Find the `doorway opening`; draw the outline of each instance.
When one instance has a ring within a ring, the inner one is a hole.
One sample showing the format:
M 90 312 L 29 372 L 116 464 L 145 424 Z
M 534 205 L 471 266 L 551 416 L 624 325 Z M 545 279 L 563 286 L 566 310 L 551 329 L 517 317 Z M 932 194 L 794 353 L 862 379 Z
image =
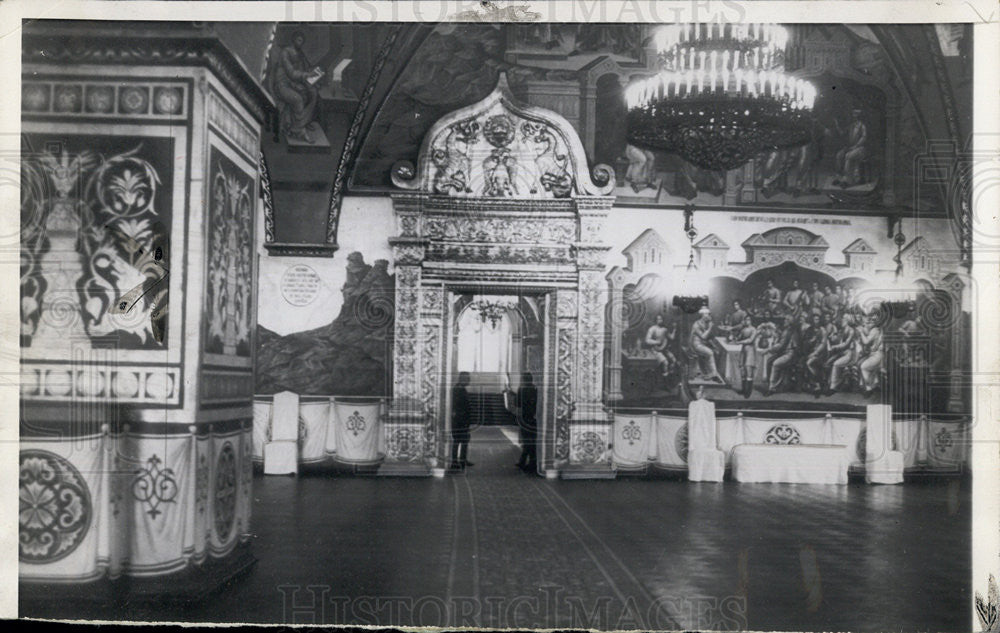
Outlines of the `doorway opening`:
M 469 373 L 468 391 L 471 411 L 472 447 L 470 456 L 479 454 L 477 472 L 511 468 L 518 452 L 519 435 L 516 393 L 522 387 L 524 373 L 530 373 L 539 394 L 536 418 L 539 429 L 542 424 L 544 408 L 543 395 L 546 391 L 544 295 L 483 294 L 476 292 L 453 293 L 453 311 L 449 366 L 452 378 L 449 382 L 447 402 L 451 403 L 451 391 L 458 375 L 463 372 Z

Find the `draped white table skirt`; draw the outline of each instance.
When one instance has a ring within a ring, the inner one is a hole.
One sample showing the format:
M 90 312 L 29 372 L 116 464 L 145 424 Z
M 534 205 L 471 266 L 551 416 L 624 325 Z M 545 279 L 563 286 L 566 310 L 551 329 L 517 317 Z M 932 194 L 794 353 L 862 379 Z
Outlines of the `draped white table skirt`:
M 735 480 L 741 482 L 769 482 L 825 484 L 847 484 L 849 461 L 843 446 L 831 445 L 789 445 L 745 444 L 734 447 L 732 455 L 732 473 Z

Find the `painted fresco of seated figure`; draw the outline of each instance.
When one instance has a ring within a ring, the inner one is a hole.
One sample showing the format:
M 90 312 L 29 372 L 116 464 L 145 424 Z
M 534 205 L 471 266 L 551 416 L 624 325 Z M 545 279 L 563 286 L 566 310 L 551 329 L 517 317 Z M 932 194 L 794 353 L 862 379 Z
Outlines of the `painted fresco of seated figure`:
M 651 351 L 654 358 L 658 361 L 658 365 L 662 372 L 663 376 L 669 376 L 676 367 L 677 359 L 671 351 L 669 343 L 677 337 L 677 328 L 676 323 L 671 323 L 669 327 L 664 324 L 663 315 L 657 314 L 653 325 L 648 328 L 644 341 L 645 347 Z
M 725 383 L 718 371 L 715 354 L 712 344 L 712 337 L 715 326 L 712 321 L 710 310 L 706 307 L 702 307 L 699 311 L 700 318 L 692 325 L 689 341 L 689 348 L 692 358 L 696 360 L 695 367 L 700 372 L 694 377 L 718 383 Z

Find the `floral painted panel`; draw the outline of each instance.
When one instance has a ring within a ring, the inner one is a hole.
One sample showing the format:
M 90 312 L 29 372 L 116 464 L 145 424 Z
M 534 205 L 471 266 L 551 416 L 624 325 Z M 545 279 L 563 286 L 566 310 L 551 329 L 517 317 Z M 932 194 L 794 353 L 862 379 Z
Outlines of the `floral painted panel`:
M 89 338 L 92 342 L 124 349 L 154 350 L 167 348 L 168 278 L 171 265 L 167 242 L 171 223 L 174 139 L 99 135 L 56 135 L 27 133 L 22 136 L 21 199 L 21 345 L 27 348 L 66 348 L 65 340 Z
M 251 354 L 251 330 L 253 322 L 253 203 L 255 192 L 254 178 L 224 155 L 216 148 L 212 146 L 210 157 L 210 175 L 208 187 L 208 211 L 207 218 L 208 246 L 207 259 L 208 275 L 205 305 L 207 326 L 205 352 L 250 358 Z

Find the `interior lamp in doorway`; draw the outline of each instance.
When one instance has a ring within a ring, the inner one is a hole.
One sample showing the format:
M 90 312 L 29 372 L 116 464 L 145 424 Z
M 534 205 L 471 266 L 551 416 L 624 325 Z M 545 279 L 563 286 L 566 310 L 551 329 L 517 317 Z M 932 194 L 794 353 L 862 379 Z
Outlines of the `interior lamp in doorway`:
M 477 312 L 484 325 L 488 323 L 492 330 L 497 329 L 508 311 L 516 307 L 516 300 L 509 297 L 493 297 L 475 296 L 469 308 Z
M 742 166 L 762 152 L 802 145 L 810 139 L 811 115 L 817 92 L 813 84 L 784 72 L 784 61 L 789 32 L 784 27 L 773 24 L 728 24 L 716 23 L 662 25 L 653 36 L 662 68 L 658 74 L 630 85 L 625 93 L 628 110 L 628 141 L 637 147 L 674 153 L 695 166 L 710 170 L 729 170 Z
M 704 288 L 698 267 L 695 261 L 693 244 L 698 232 L 694 225 L 694 205 L 685 205 L 684 210 L 684 217 L 685 223 L 684 230 L 689 242 L 689 255 L 688 262 L 680 278 L 678 286 L 673 298 L 673 305 L 679 308 L 685 313 L 692 314 L 696 312 L 701 308 L 708 305 L 708 296 L 698 293 Z

